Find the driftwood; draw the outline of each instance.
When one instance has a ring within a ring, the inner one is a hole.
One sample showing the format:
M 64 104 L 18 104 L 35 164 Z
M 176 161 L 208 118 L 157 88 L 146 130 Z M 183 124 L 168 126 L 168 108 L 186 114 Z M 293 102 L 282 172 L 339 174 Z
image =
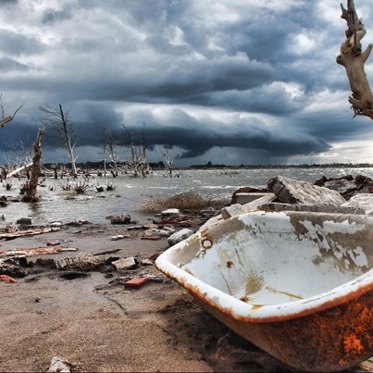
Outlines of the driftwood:
M 17 257 L 22 256 L 26 257 L 44 255 L 48 255 L 69 252 L 75 252 L 79 250 L 77 248 L 57 247 L 40 247 L 38 248 L 30 248 L 10 250 L 0 250 L 0 258 L 9 257 Z
M 16 175 L 22 171 L 30 167 L 31 165 L 32 167 L 32 162 L 29 163 L 20 167 L 13 171 L 6 174 L 6 178 L 8 178 L 12 177 Z
M 59 231 L 62 228 L 58 227 L 44 227 L 42 228 L 36 228 L 27 230 L 23 230 L 5 233 L 0 233 L 0 239 L 4 239 L 9 240 L 14 239 L 20 237 L 32 236 L 41 234 L 46 233 Z
M 359 19 L 355 9 L 354 0 L 347 0 L 348 6 L 346 10 L 341 3 L 342 13 L 342 18 L 346 20 L 348 28 L 346 31 L 346 41 L 341 45 L 340 54 L 337 58 L 337 63 L 344 66 L 347 74 L 352 92 L 352 95 L 348 98 L 355 115 L 366 116 L 373 119 L 373 95 L 365 73 L 364 66 L 373 48 L 370 43 L 363 53 L 361 42 L 366 32 L 362 19 Z

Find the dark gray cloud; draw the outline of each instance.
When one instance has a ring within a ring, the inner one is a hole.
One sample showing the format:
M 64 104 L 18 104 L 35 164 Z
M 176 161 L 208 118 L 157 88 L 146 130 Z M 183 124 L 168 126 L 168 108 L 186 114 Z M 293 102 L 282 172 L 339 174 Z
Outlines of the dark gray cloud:
M 30 69 L 30 66 L 20 63 L 10 58 L 4 57 L 0 58 L 0 71 L 4 72 L 15 71 L 26 71 Z
M 72 16 L 71 12 L 65 11 L 60 11 L 52 9 L 47 9 L 44 14 L 42 19 L 42 23 L 47 24 L 53 25 L 56 22 L 58 22 L 70 19 Z
M 4 29 L 0 29 L 0 53 L 17 56 L 21 55 L 25 55 L 36 54 L 41 53 L 45 48 L 42 42 L 35 37 L 27 35 Z
M 21 137 L 23 133 L 32 132 L 41 115 L 36 108 L 41 104 L 63 103 L 70 109 L 80 146 L 100 146 L 103 130 L 120 128 L 122 122 L 141 130 L 145 126 L 150 145 L 163 144 L 183 149 L 179 156 L 194 158 L 221 149 L 237 149 L 237 154 L 243 154 L 246 148 L 250 154 L 266 155 L 267 159 L 285 158 L 300 154 L 319 154 L 327 152 L 335 144 L 359 139 L 370 132 L 370 123 L 362 118 L 352 121 L 347 100 L 349 88 L 345 73 L 334 61 L 344 37 L 345 23 L 340 18 L 340 7 L 331 0 L 277 0 L 259 2 L 236 0 L 177 0 L 106 0 L 65 0 L 54 3 L 42 0 L 37 2 L 4 1 L 0 4 L 17 4 L 17 13 L 13 7 L 3 7 L 3 27 L 0 39 L 0 84 L 4 93 L 10 92 L 10 104 L 28 103 L 17 121 L 1 133 L 0 144 L 3 148 L 5 139 Z M 367 20 L 373 16 L 368 0 L 360 0 L 358 10 Z M 57 146 L 57 142 L 47 138 L 46 142 L 50 147 Z M 162 111 L 164 115 L 154 114 L 157 107 Z M 339 100 L 326 107 L 325 102 Z

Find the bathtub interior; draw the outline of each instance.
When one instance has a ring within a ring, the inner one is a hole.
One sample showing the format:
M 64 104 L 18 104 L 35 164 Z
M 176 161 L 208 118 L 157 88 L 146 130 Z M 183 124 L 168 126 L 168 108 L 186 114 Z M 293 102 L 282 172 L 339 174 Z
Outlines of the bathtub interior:
M 304 299 L 333 289 L 367 272 L 373 266 L 373 256 L 370 248 L 373 244 L 372 225 L 370 220 L 362 216 L 300 213 L 266 213 L 258 212 L 238 216 L 199 233 L 185 241 L 171 252 L 168 258 L 170 262 L 205 283 L 251 305 L 272 305 Z

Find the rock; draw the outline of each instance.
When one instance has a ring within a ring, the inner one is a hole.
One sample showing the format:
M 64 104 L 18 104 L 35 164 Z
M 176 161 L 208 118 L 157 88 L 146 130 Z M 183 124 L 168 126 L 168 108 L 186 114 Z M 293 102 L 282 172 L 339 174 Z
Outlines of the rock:
M 53 221 L 55 222 L 51 222 L 49 225 L 52 227 L 60 227 L 62 226 L 62 222 L 60 221 Z
M 153 265 L 155 263 L 151 260 L 147 259 L 143 259 L 142 261 L 141 259 L 141 264 L 147 266 Z
M 85 272 L 91 271 L 96 269 L 106 263 L 108 259 L 103 256 L 94 256 L 90 254 L 86 254 L 88 255 L 84 255 L 72 257 L 68 257 L 61 259 L 56 260 L 52 260 L 56 269 L 61 270 L 77 270 Z
M 126 238 L 130 238 L 132 236 L 128 235 L 116 235 L 111 237 L 111 241 L 116 241 L 121 240 Z
M 16 223 L 16 224 L 21 225 L 31 225 L 32 223 L 32 222 L 31 218 L 21 218 L 17 220 Z
M 373 215 L 373 193 L 359 193 L 354 196 L 347 202 L 342 205 L 342 207 L 351 208 L 355 208 L 362 209 L 366 215 Z
M 181 214 L 179 209 L 168 209 L 163 211 L 162 210 L 161 217 L 168 217 L 166 218 L 173 217 L 179 217 Z
M 296 203 L 313 205 L 314 204 L 328 204 L 341 205 L 347 201 L 338 192 L 322 187 L 317 186 L 307 182 L 294 180 L 283 176 L 279 176 L 269 180 L 268 185 L 269 189 L 275 194 L 279 202 L 294 204 Z
M 58 373 L 56 372 L 64 373 L 68 373 L 72 371 L 72 369 L 74 369 L 76 365 L 71 363 L 67 360 L 63 359 L 59 357 L 53 357 L 49 368 L 47 371 L 49 373 Z
M 77 227 L 79 226 L 89 224 L 89 221 L 85 220 L 76 220 L 71 222 L 70 222 L 65 225 L 70 226 Z
M 127 214 L 126 215 L 112 216 L 110 217 L 111 223 L 112 224 L 123 225 L 127 224 L 131 224 L 131 216 Z
M 132 269 L 136 269 L 138 265 L 135 257 L 131 257 L 123 259 L 122 259 L 115 261 L 111 263 L 118 271 L 123 270 Z
M 51 241 L 47 241 L 47 246 L 56 246 L 60 245 L 60 241 L 58 240 L 49 240 Z
M 222 214 L 220 214 L 211 218 L 202 225 L 199 229 L 199 231 L 203 231 L 210 228 L 216 224 L 220 223 L 223 219 Z
M 185 228 L 171 235 L 168 239 L 168 243 L 171 247 L 172 246 L 186 239 L 192 235 L 193 235 L 193 231 L 187 228 Z
M 215 208 L 211 207 L 207 208 L 209 209 L 206 209 L 199 211 L 199 214 L 203 217 L 210 218 L 208 217 L 213 217 L 216 213 L 216 212 Z

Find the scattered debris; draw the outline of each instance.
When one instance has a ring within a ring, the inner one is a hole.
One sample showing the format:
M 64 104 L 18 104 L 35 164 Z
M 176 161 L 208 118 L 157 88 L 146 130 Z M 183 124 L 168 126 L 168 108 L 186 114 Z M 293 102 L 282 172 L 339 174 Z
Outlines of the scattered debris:
M 134 278 L 125 282 L 125 284 L 124 284 L 126 288 L 130 288 L 134 289 L 139 288 L 146 284 L 149 280 L 149 278 L 147 277 L 137 277 L 139 278 Z
M 142 259 L 140 263 L 145 266 L 147 266 L 154 265 L 154 261 L 153 261 L 149 259 Z
M 42 228 L 35 228 L 27 230 L 21 230 L 15 229 L 14 232 L 6 233 L 0 233 L 0 239 L 4 239 L 9 240 L 20 237 L 33 236 L 51 232 L 55 232 L 60 230 L 60 227 L 44 227 Z
M 122 240 L 127 238 L 131 238 L 131 236 L 129 235 L 116 235 L 111 237 L 111 241 L 115 241 Z
M 70 226 L 77 227 L 83 225 L 90 224 L 89 221 L 85 220 L 77 220 L 70 222 L 65 225 Z
M 0 281 L 8 283 L 17 283 L 17 282 L 14 278 L 4 274 L 0 275 Z
M 173 208 L 172 209 L 168 209 L 161 212 L 161 217 L 168 217 L 166 218 L 173 217 L 180 217 L 181 214 L 179 209 Z
M 116 253 L 122 250 L 121 248 L 117 248 L 115 249 L 109 250 L 93 254 L 93 256 L 99 256 L 103 255 L 112 254 Z
M 32 222 L 31 218 L 21 218 L 17 220 L 16 223 L 16 224 L 21 225 L 31 225 L 32 223 Z
M 122 270 L 131 269 L 135 269 L 138 267 L 138 263 L 136 258 L 134 257 L 130 257 L 128 258 L 122 259 L 115 261 L 114 260 L 111 264 L 119 271 Z
M 294 203 L 307 204 L 330 204 L 341 205 L 347 201 L 337 192 L 324 187 L 320 187 L 304 181 L 300 181 L 281 176 L 277 176 L 269 180 L 268 185 L 269 189 L 275 194 L 279 202 L 294 204 Z
M 168 238 L 168 242 L 169 246 L 172 246 L 186 239 L 192 235 L 193 233 L 193 231 L 187 228 L 185 228 L 173 234 Z
M 47 246 L 56 246 L 60 245 L 60 241 L 58 240 L 50 240 L 48 241 L 47 242 Z
M 105 265 L 111 259 L 104 256 L 94 256 L 90 254 L 78 256 L 72 257 L 68 257 L 57 260 L 52 260 L 54 265 L 57 270 L 77 270 L 85 272 L 92 271 L 97 269 L 101 266 Z
M 342 205 L 343 207 L 363 210 L 365 214 L 369 215 L 373 215 L 373 193 L 359 193 L 354 196 L 347 202 Z
M 22 256 L 27 257 L 34 256 L 47 255 L 63 253 L 68 252 L 75 252 L 79 250 L 77 248 L 59 247 L 40 247 L 38 248 L 28 248 L 24 249 L 6 250 L 0 250 L 0 258 L 3 257 L 11 257 Z
M 49 368 L 46 373 L 69 373 L 73 371 L 73 370 L 76 366 L 76 364 L 74 364 L 65 359 L 58 357 L 53 357 Z
M 111 224 L 124 225 L 128 224 L 132 224 L 131 216 L 127 214 L 125 215 L 111 216 L 109 217 L 111 222 Z

